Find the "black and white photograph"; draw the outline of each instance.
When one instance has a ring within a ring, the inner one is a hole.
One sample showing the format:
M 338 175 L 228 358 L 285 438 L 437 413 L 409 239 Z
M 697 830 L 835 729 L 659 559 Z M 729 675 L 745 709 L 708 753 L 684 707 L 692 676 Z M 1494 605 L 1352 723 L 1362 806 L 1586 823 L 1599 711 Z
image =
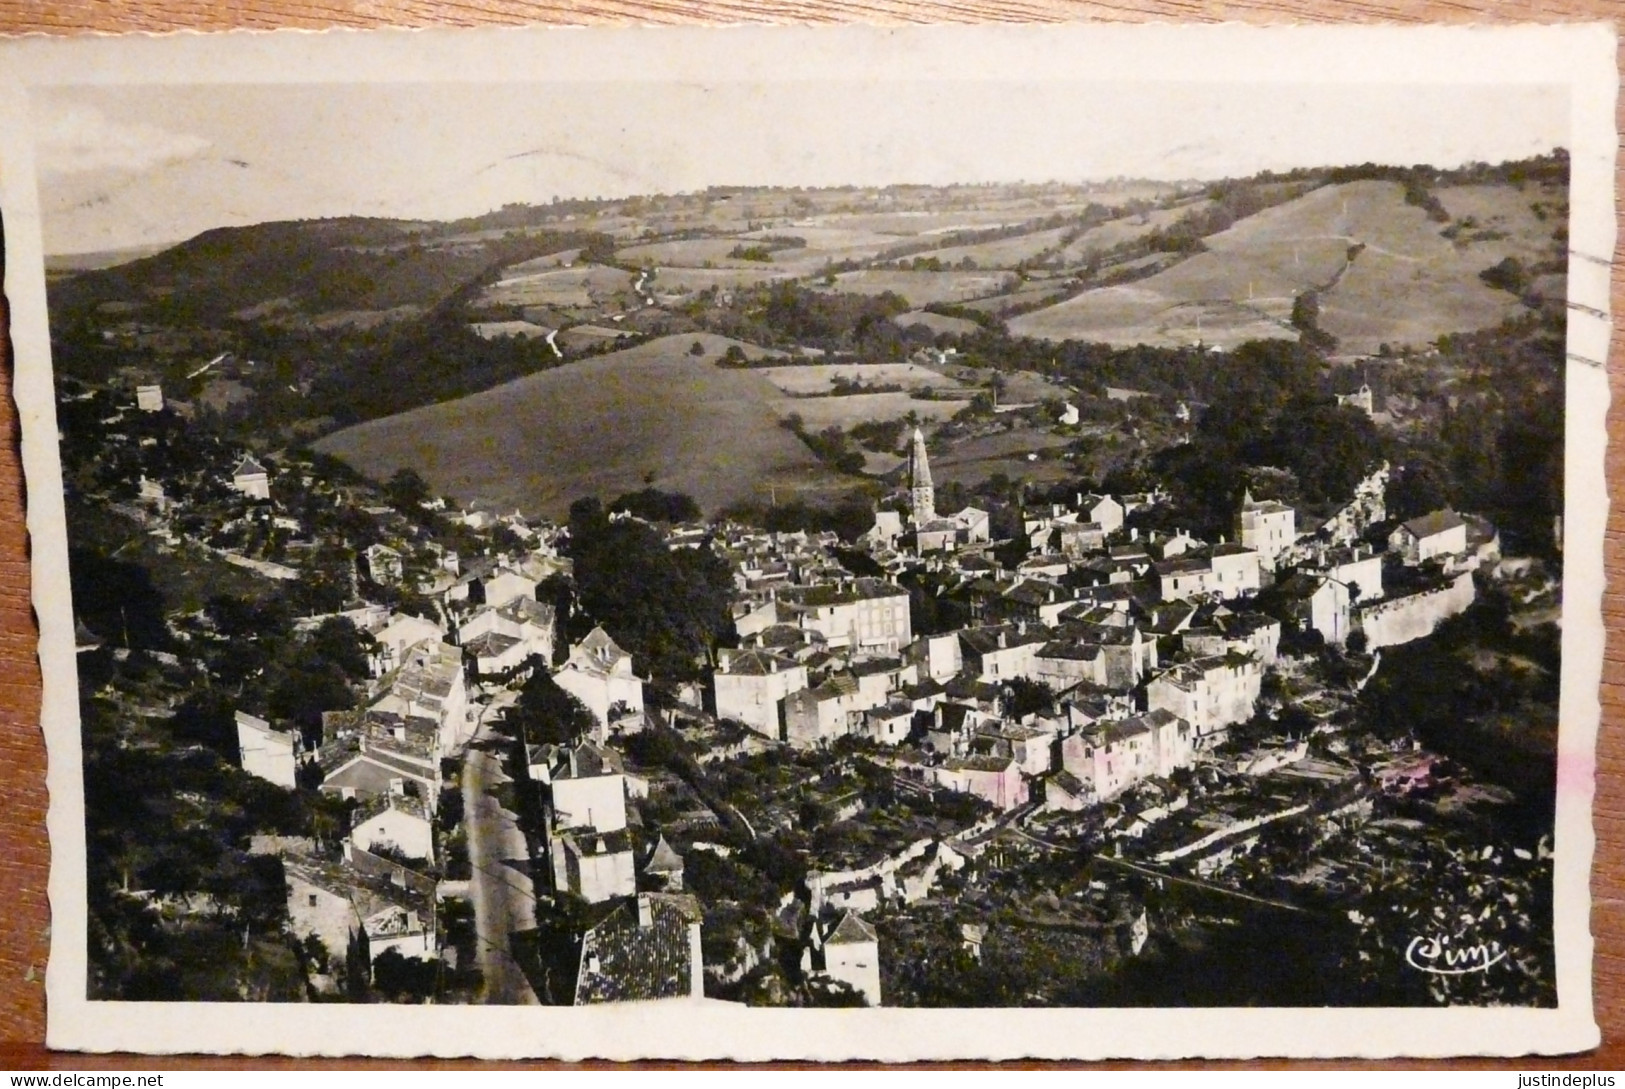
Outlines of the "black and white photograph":
M 951 1058 L 1519 1052 L 1593 1042 L 1586 890 L 1600 629 L 1607 260 L 1612 251 L 1614 38 L 1593 28 L 1483 34 L 1066 28 L 271 36 L 76 44 L 83 67 L 20 45 L 0 175 L 53 781 L 53 1047 L 661 1058 Z

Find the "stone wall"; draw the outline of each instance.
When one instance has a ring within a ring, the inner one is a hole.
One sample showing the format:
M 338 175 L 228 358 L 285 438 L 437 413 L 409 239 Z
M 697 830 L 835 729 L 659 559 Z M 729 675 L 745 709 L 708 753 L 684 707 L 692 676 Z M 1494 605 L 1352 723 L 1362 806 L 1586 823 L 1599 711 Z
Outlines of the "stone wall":
M 1475 601 L 1476 591 L 1471 572 L 1462 572 L 1448 585 L 1440 589 L 1379 602 L 1356 610 L 1356 625 L 1365 632 L 1369 650 L 1403 644 L 1431 634 L 1442 621 L 1465 611 Z

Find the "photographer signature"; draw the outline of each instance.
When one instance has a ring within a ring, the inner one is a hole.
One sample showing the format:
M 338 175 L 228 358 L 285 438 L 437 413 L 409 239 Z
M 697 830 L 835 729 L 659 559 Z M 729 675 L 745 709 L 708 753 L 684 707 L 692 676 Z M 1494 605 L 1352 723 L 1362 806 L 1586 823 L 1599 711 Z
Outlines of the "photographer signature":
M 1461 975 L 1486 971 L 1507 957 L 1508 951 L 1495 941 L 1472 944 L 1453 944 L 1450 936 L 1435 935 L 1412 938 L 1405 950 L 1405 962 L 1421 972 L 1440 975 Z

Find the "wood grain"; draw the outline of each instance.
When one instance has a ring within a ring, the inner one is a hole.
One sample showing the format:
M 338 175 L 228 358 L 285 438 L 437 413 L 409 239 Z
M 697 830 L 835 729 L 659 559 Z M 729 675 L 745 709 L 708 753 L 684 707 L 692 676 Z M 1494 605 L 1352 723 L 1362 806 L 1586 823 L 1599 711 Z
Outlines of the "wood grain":
M 182 0 L 120 5 L 93 0 L 53 3 L 0 0 L 0 34 L 74 34 L 292 28 L 562 24 L 855 23 L 1148 21 L 1448 24 L 1597 21 L 1616 22 L 1625 8 L 1616 0 L 1244 0 L 1139 0 L 1118 3 L 1053 0 L 799 0 L 579 0 L 573 3 L 510 0 L 262 0 L 240 3 Z M 258 1068 L 324 1064 L 287 1060 L 181 1057 L 160 1059 L 52 1054 L 43 1049 L 45 1017 L 43 974 L 48 948 L 45 752 L 39 728 L 40 679 L 29 590 L 28 549 L 15 407 L 9 397 L 10 353 L 4 356 L 9 395 L 0 400 L 0 783 L 5 787 L 0 812 L 0 1060 L 3 1068 Z M 1605 1041 L 1594 1053 L 1560 1060 L 1520 1062 L 1517 1067 L 1625 1069 L 1625 639 L 1625 591 L 1618 586 L 1625 569 L 1625 422 L 1618 404 L 1625 382 L 1619 327 L 1610 351 L 1610 497 L 1606 557 L 1610 584 L 1602 609 L 1610 638 L 1605 652 L 1595 825 L 1598 841 L 1592 879 L 1596 1006 Z M 1507 1068 L 1507 1061 L 1462 1059 L 1447 1063 L 1375 1063 L 1379 1067 Z M 450 1068 L 469 1064 L 438 1062 L 410 1064 L 348 1060 L 345 1068 Z M 1349 1064 L 1257 1062 L 1174 1065 L 1335 1068 Z M 1612 287 L 1613 311 L 1625 313 L 1625 287 L 1617 268 Z

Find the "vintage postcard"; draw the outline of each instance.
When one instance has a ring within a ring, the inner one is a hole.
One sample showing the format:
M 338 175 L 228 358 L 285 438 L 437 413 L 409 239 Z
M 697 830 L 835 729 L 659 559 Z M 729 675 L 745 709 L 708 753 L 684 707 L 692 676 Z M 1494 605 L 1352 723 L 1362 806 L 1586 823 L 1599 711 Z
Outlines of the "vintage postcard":
M 926 1059 L 1523 1054 L 1594 1046 L 1588 882 L 1600 664 L 1608 287 L 1613 240 L 1615 40 L 1609 28 L 1013 27 L 603 30 L 197 36 L 0 44 L 0 190 L 50 752 L 53 932 L 48 1043 L 60 1049 L 638 1059 Z

